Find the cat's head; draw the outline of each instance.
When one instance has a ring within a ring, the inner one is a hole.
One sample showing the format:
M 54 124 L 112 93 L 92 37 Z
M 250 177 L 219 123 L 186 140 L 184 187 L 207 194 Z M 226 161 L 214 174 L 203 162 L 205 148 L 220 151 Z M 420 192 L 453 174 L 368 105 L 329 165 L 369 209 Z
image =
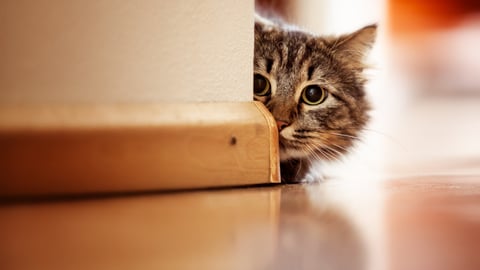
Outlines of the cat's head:
M 280 138 L 280 157 L 282 161 L 293 159 L 335 159 L 348 150 L 368 121 L 369 104 L 366 98 L 364 87 L 366 81 L 362 74 L 365 67 L 364 59 L 374 42 L 376 35 L 376 25 L 367 26 L 353 33 L 336 37 L 315 35 L 289 27 L 257 19 L 255 23 L 254 98 L 264 103 L 277 121 Z

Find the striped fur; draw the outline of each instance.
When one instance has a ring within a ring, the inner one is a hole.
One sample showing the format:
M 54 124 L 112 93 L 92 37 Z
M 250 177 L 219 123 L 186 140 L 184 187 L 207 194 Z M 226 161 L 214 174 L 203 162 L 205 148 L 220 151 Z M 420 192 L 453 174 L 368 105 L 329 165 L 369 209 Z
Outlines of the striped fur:
M 347 153 L 366 124 L 369 118 L 368 113 L 370 107 L 365 94 L 364 86 L 366 81 L 362 73 L 365 68 L 364 59 L 374 42 L 376 34 L 376 25 L 370 25 L 350 34 L 338 36 L 318 36 L 285 24 L 271 21 L 257 16 L 255 26 L 254 72 L 267 78 L 271 85 L 271 95 L 262 97 L 255 96 L 255 99 L 263 102 L 277 120 L 289 123 L 287 127 L 280 131 L 280 141 L 281 173 L 283 182 L 299 182 L 312 180 L 309 176 L 312 162 L 319 160 L 334 160 Z M 308 85 L 318 85 L 328 92 L 328 98 L 319 105 L 311 106 L 301 102 L 302 90 Z

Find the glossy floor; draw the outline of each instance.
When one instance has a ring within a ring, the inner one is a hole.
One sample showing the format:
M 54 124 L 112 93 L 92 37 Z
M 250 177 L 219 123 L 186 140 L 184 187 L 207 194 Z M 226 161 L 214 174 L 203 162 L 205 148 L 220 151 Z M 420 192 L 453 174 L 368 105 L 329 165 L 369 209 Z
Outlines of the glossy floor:
M 480 176 L 443 176 L 402 179 L 385 182 L 355 182 L 329 181 L 313 185 L 281 185 L 264 187 L 163 194 L 151 194 L 77 200 L 45 201 L 38 203 L 5 203 L 0 206 L 0 269 L 7 269 L 402 269 L 480 269 Z

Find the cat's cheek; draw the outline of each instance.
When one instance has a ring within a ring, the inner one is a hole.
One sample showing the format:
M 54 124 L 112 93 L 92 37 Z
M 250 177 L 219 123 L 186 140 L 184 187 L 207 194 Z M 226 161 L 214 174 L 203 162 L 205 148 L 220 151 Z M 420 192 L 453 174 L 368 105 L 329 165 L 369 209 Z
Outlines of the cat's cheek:
M 289 159 L 289 155 L 287 153 L 284 149 L 281 149 L 279 153 L 280 157 L 280 161 L 285 161 Z
M 292 126 L 288 126 L 279 132 L 280 137 L 282 137 L 287 140 L 295 140 L 294 136 L 293 138 L 294 128 Z
M 279 154 L 280 156 L 280 161 L 286 161 L 291 159 L 295 157 L 294 156 L 293 157 L 290 150 L 285 148 L 286 147 L 281 147 Z

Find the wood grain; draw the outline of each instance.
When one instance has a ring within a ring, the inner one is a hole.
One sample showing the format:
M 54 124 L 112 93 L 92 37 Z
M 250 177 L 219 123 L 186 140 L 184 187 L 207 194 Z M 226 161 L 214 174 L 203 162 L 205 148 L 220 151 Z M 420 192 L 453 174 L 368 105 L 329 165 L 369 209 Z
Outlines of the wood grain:
M 130 105 L 100 105 L 4 106 L 0 110 L 0 197 L 77 194 L 103 192 L 122 192 L 244 185 L 279 182 L 278 147 L 278 138 L 275 122 L 263 105 L 255 102 L 229 103 L 181 103 Z
M 121 196 L 105 199 L 62 201 L 28 204 L 0 205 L 0 270 L 24 269 L 116 269 L 239 269 L 263 269 L 273 258 L 275 252 L 280 201 L 280 189 L 276 185 L 270 189 L 244 189 L 133 196 Z

